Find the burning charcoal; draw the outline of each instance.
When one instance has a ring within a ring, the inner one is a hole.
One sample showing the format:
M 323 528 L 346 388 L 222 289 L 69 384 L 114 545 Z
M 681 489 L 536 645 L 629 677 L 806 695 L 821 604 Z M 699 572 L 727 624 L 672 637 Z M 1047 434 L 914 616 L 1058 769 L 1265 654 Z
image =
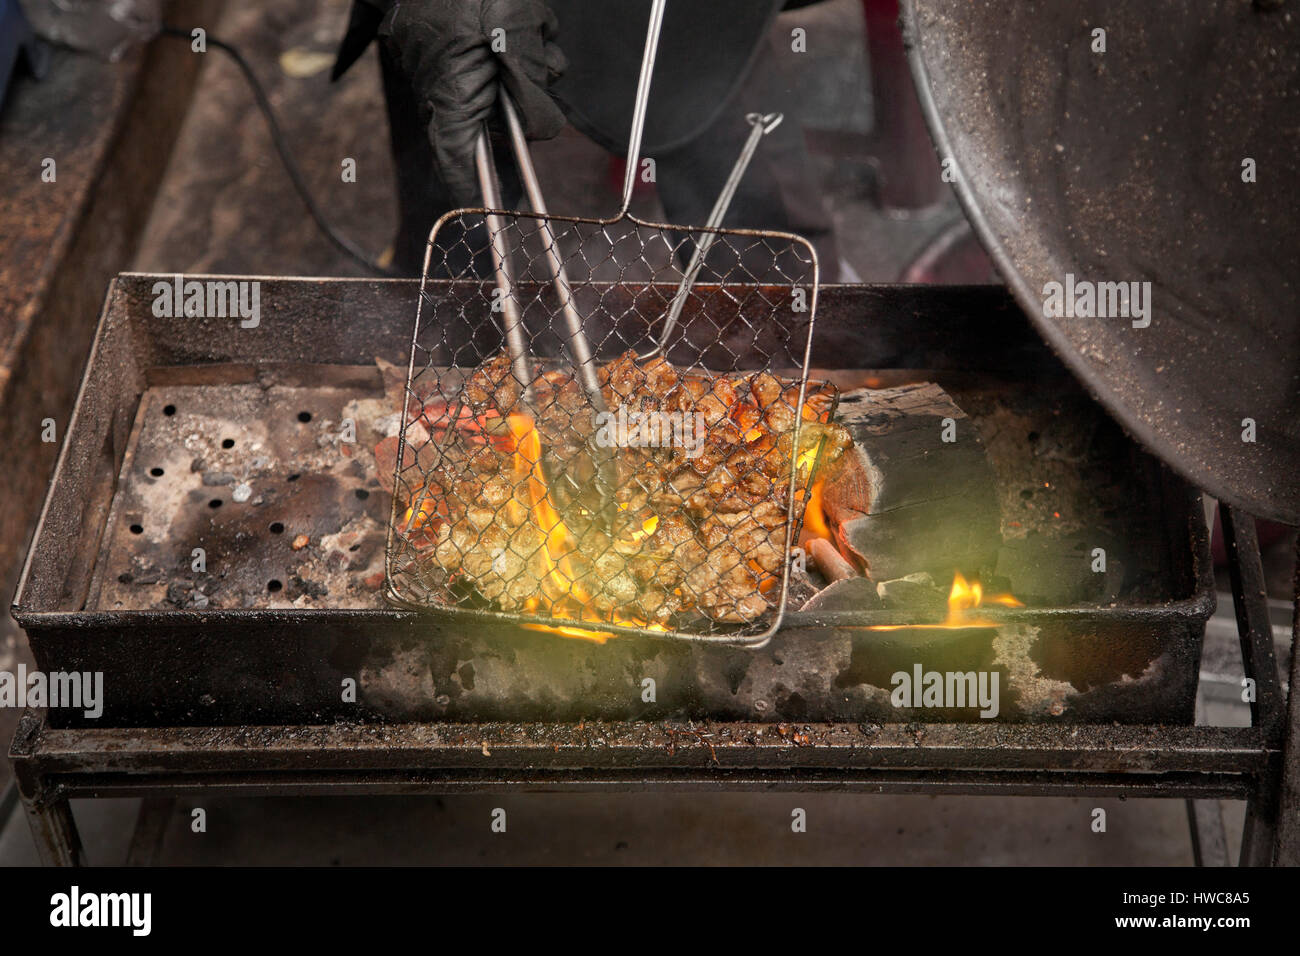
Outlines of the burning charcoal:
M 425 474 L 431 468 L 436 458 L 436 451 L 430 441 L 428 433 L 420 423 L 412 422 L 407 424 L 407 441 L 403 457 L 403 475 Z M 400 440 L 397 436 L 383 438 L 373 449 L 377 478 L 381 487 L 388 494 L 393 494 L 397 452 Z M 414 480 L 411 476 L 406 481 Z
M 860 611 L 877 610 L 882 607 L 882 601 L 874 582 L 862 577 L 853 577 L 836 581 L 821 590 L 802 606 L 801 611 Z
M 829 581 L 833 582 L 858 576 L 857 570 L 835 547 L 833 543 L 823 538 L 811 538 L 808 543 L 807 550 L 817 568 Z
M 943 614 L 947 608 L 947 595 L 935 583 L 929 573 L 919 572 L 896 579 L 877 583 L 876 590 L 885 609 L 899 609 Z
M 837 417 L 853 440 L 853 447 L 825 476 L 821 500 L 826 519 L 841 548 L 848 549 L 874 580 L 890 580 L 919 570 L 944 575 L 954 569 L 992 566 L 1000 541 L 1000 512 L 994 475 L 974 425 L 945 391 L 931 382 L 886 389 L 862 389 L 842 396 Z
M 291 546 L 292 550 L 297 551 L 301 550 L 307 547 L 310 542 L 310 538 L 304 534 L 298 534 L 293 540 Z

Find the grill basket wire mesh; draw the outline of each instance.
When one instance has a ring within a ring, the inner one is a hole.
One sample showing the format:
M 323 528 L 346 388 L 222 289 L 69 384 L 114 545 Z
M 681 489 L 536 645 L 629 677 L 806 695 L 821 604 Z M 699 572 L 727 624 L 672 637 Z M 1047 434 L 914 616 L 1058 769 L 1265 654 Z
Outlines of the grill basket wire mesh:
M 656 632 L 666 637 L 754 645 L 767 641 L 780 625 L 788 595 L 791 553 L 820 453 L 819 423 L 830 422 L 837 395 L 832 385 L 807 381 L 818 277 L 816 254 L 808 241 L 791 233 L 669 225 L 643 221 L 627 213 L 606 220 L 466 208 L 443 215 L 430 234 L 412 340 L 386 555 L 386 596 L 398 605 L 560 628 L 576 637 Z M 553 242 L 566 269 L 570 294 L 597 363 L 607 415 L 598 415 L 572 372 L 561 303 L 544 251 Z M 653 349 L 695 246 L 710 232 L 715 239 L 659 359 L 631 360 Z M 527 391 L 510 371 L 500 298 L 514 295 L 533 365 Z M 601 507 L 593 460 L 612 444 L 618 479 L 615 508 Z M 515 282 L 504 294 L 493 278 L 490 228 L 496 226 L 514 265 Z

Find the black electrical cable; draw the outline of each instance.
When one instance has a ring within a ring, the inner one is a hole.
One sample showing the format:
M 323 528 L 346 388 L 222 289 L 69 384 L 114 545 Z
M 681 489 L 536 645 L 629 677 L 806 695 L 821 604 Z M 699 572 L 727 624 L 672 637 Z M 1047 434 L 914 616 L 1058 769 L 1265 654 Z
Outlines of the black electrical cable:
M 233 45 L 207 34 L 206 43 L 226 53 L 240 69 L 250 87 L 256 102 L 267 123 L 271 137 L 285 170 L 312 218 L 324 235 L 340 250 L 367 269 L 380 275 L 392 277 L 398 273 L 375 262 L 347 238 L 332 227 L 314 198 L 288 145 L 262 85 L 241 53 Z M 163 35 L 191 40 L 194 30 L 165 26 L 161 30 Z

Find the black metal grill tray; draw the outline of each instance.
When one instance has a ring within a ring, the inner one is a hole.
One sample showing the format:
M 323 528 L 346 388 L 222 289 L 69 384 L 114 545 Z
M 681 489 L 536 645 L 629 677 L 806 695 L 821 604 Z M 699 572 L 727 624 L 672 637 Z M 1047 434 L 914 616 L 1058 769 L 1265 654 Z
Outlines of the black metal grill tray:
M 1054 604 L 1050 576 L 1024 609 L 998 609 L 1000 627 L 944 632 L 872 632 L 870 624 L 901 623 L 896 612 L 788 613 L 783 630 L 761 650 L 673 644 L 652 638 L 619 638 L 602 645 L 509 627 L 472 627 L 459 620 L 387 607 L 374 583 L 371 524 L 382 529 L 389 503 L 377 484 L 365 434 L 346 455 L 328 436 L 345 417 L 381 416 L 385 397 L 375 358 L 404 366 L 409 353 L 409 313 L 417 283 L 399 280 L 261 279 L 261 324 L 244 330 L 237 319 L 154 316 L 154 286 L 173 277 L 127 274 L 113 283 L 13 609 L 43 670 L 102 670 L 106 701 L 100 725 L 143 726 L 434 720 L 698 719 L 788 721 L 978 720 L 974 710 L 899 711 L 889 703 L 890 674 L 909 669 L 998 671 L 1002 689 L 1001 721 L 1191 722 L 1201 635 L 1215 601 L 1200 497 L 1126 438 L 1038 340 L 1006 292 L 990 287 L 831 286 L 821 289 L 813 371 L 853 379 L 852 369 L 886 369 L 885 380 L 939 380 L 976 421 L 1004 488 L 1004 508 L 1036 533 L 1018 539 L 1078 548 L 1094 537 L 1108 546 L 1121 568 L 1085 600 Z M 1049 505 L 1019 493 L 1045 474 L 1067 496 L 1069 532 L 1054 530 Z M 207 584 L 195 588 L 190 566 L 193 547 L 205 548 Z M 56 710 L 50 722 L 75 726 L 81 713 Z M 351 535 L 322 550 L 318 542 L 347 528 Z M 301 552 L 292 547 L 300 532 L 314 543 Z M 239 501 L 234 490 L 247 479 L 251 494 Z M 358 685 L 355 702 L 343 692 L 349 678 Z

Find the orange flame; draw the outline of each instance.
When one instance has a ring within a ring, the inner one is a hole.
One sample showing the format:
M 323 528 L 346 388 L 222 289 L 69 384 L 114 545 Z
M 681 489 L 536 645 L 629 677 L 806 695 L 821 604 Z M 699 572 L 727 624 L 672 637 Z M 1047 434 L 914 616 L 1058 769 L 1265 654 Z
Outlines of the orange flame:
M 986 602 L 1008 607 L 1024 607 L 1023 603 L 1009 594 L 984 595 L 981 583 L 977 580 L 969 583 L 960 572 L 955 572 L 948 600 L 948 613 L 946 619 L 939 624 L 873 625 L 870 629 L 883 631 L 903 629 L 945 629 L 999 626 L 997 622 L 985 619 L 978 615 L 968 616 L 968 612 L 980 607 Z
M 825 538 L 829 540 L 834 540 L 825 515 L 822 497 L 824 479 L 820 479 L 814 483 L 809 491 L 808 499 L 804 512 L 804 520 L 803 527 L 809 536 Z
M 547 565 L 547 572 L 543 580 L 543 591 L 549 605 L 543 609 L 543 600 L 537 596 L 525 602 L 526 609 L 533 613 L 544 610 L 552 616 L 587 622 L 613 623 L 660 631 L 668 630 L 663 625 L 620 614 L 615 610 L 604 616 L 592 606 L 592 594 L 581 583 L 571 557 L 577 552 L 577 541 L 551 502 L 542 467 L 541 440 L 533 421 L 528 415 L 513 413 L 506 418 L 515 442 L 513 466 L 516 480 L 525 490 L 526 504 L 513 497 L 507 504 L 513 524 L 519 525 L 530 519 L 545 536 L 545 546 L 540 552 Z M 573 627 L 525 623 L 524 628 L 603 643 L 616 634 L 606 631 L 596 631 Z M 639 540 L 654 533 L 660 521 L 655 515 L 642 522 L 642 528 L 632 532 L 632 540 Z

